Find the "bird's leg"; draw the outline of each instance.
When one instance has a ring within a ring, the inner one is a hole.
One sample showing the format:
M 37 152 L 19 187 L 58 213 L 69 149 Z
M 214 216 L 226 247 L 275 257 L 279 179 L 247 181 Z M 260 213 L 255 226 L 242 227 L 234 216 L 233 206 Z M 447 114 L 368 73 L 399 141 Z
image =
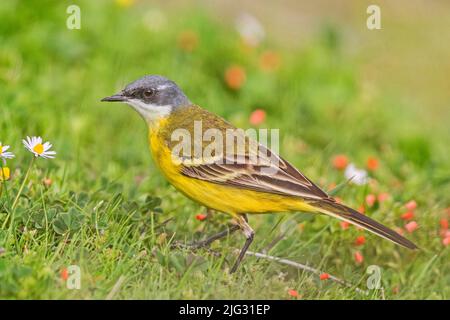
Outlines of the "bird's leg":
M 211 236 L 208 238 L 204 240 L 193 243 L 188 246 L 190 247 L 196 249 L 208 246 L 213 242 L 216 240 L 220 239 L 242 228 L 238 225 L 233 225 L 223 231 Z
M 242 215 L 238 216 L 237 221 L 238 225 L 243 232 L 246 238 L 246 242 L 241 250 L 237 259 L 230 271 L 230 273 L 234 273 L 237 269 L 244 257 L 246 253 L 254 238 L 254 231 L 250 226 L 247 221 L 247 216 L 245 215 Z
M 206 208 L 206 216 L 208 217 L 210 217 L 214 214 L 214 210 L 209 208 Z

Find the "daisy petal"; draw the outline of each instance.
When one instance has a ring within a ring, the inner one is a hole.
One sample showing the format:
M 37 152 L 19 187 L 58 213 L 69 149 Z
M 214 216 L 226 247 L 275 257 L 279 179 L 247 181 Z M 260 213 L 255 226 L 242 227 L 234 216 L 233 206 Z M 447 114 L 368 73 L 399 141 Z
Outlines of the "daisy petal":
M 31 136 L 33 137 L 26 136 L 26 140 L 22 140 L 23 143 L 26 149 L 32 153 L 35 157 L 50 158 L 54 158 L 54 154 L 55 156 L 57 152 L 49 150 L 52 148 L 52 144 L 49 142 L 42 143 L 43 139 L 41 137 Z

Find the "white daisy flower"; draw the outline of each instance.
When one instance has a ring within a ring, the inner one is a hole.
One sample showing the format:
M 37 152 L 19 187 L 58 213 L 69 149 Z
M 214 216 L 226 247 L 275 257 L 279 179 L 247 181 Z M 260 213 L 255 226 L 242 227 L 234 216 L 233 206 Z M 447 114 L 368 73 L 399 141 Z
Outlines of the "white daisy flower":
M 363 169 L 359 169 L 352 163 L 350 163 L 346 168 L 344 174 L 347 179 L 351 180 L 351 182 L 356 184 L 358 185 L 362 185 L 367 184 L 368 180 L 368 176 L 367 171 Z
M 2 142 L 0 142 L 0 158 L 3 160 L 10 159 L 14 158 L 14 154 L 11 152 L 7 152 L 7 150 L 11 147 L 7 145 L 2 145 Z
M 237 18 L 235 24 L 238 32 L 243 40 L 248 44 L 255 47 L 259 45 L 263 41 L 265 37 L 265 31 L 263 26 L 258 19 L 250 14 L 246 13 L 241 13 Z
M 27 149 L 35 155 L 35 157 L 50 158 L 54 158 L 57 152 L 53 151 L 49 151 L 53 145 L 48 142 L 42 143 L 42 138 L 40 137 L 31 137 L 31 138 L 27 136 L 27 139 L 22 140 L 23 143 L 26 149 Z

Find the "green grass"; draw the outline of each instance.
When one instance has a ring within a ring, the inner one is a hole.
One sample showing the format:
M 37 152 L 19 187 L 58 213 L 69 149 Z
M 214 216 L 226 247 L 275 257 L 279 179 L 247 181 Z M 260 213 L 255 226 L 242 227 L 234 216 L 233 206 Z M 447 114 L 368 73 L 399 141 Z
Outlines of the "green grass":
M 420 251 L 410 252 L 366 232 L 366 244 L 355 248 L 354 239 L 363 232 L 352 228 L 341 230 L 339 222 L 325 217 L 302 214 L 274 214 L 249 217 L 257 235 L 251 250 L 260 251 L 283 233 L 285 237 L 269 250 L 269 254 L 308 264 L 344 279 L 364 289 L 369 265 L 382 267 L 382 284 L 387 299 L 448 299 L 450 295 L 450 269 L 449 252 L 439 235 L 439 222 L 450 204 L 448 123 L 422 124 L 419 107 L 403 103 L 401 98 L 369 89 L 358 78 L 358 66 L 342 50 L 346 43 L 340 36 L 339 28 L 326 27 L 305 47 L 296 51 L 279 48 L 269 39 L 258 48 L 244 51 L 237 34 L 227 26 L 198 11 L 186 14 L 167 13 L 167 25 L 158 31 L 149 29 L 144 18 L 153 7 L 144 3 L 125 9 L 106 1 L 79 1 L 82 12 L 82 30 L 68 30 L 65 26 L 67 3 L 44 1 L 26 4 L 22 1 L 1 1 L 0 11 L 0 141 L 11 146 L 17 157 L 7 163 L 12 172 L 12 179 L 4 183 L 0 205 L 0 298 L 105 299 L 119 280 L 121 285 L 112 297 L 118 299 L 186 299 L 225 298 L 288 299 L 287 289 L 296 289 L 304 299 L 381 299 L 381 291 L 371 291 L 370 296 L 361 296 L 354 290 L 274 262 L 247 257 L 237 274 L 230 275 L 226 272 L 235 258 L 234 250 L 243 244 L 243 236 L 235 235 L 212 245 L 219 257 L 206 250 L 195 251 L 170 249 L 173 241 L 191 242 L 221 230 L 229 218 L 219 213 L 200 223 L 193 217 L 206 210 L 187 199 L 165 182 L 152 163 L 148 148 L 145 125 L 133 111 L 124 105 L 99 103 L 100 99 L 115 92 L 126 84 L 145 74 L 162 74 L 176 81 L 193 101 L 244 128 L 249 127 L 248 116 L 256 107 L 267 110 L 267 128 L 280 128 L 281 142 L 280 153 L 326 190 L 331 183 L 341 183 L 346 178 L 331 166 L 332 155 L 344 153 L 359 167 L 364 167 L 367 157 L 374 156 L 380 160 L 380 168 L 371 174 L 373 182 L 364 187 L 349 185 L 338 194 L 349 205 L 359 207 L 368 193 L 389 192 L 390 199 L 367 210 L 367 214 L 389 226 L 403 227 L 404 204 L 413 198 L 418 204 L 415 218 L 420 228 L 407 236 L 421 247 Z M 40 135 L 52 142 L 58 154 L 55 160 L 37 159 L 16 208 L 11 207 L 32 157 L 19 143 L 26 135 Z M 222 79 L 226 68 L 234 64 L 242 65 L 248 79 L 239 91 L 229 90 Z M 80 266 L 82 275 L 81 290 L 68 290 L 59 272 L 72 264 Z M 259 55 L 267 49 L 277 51 L 283 61 L 279 69 L 270 73 L 259 70 Z M 183 30 L 194 30 L 200 42 L 192 53 L 181 50 L 176 39 Z M 353 256 L 358 249 L 364 256 L 364 263 L 356 265 Z M 41 183 L 46 178 L 53 180 L 50 187 Z

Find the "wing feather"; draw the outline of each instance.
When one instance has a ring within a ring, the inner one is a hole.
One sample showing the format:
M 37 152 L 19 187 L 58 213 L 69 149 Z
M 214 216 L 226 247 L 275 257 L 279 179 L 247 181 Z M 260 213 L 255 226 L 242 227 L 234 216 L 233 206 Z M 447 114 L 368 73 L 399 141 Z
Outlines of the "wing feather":
M 176 155 L 181 161 L 181 173 L 192 178 L 244 189 L 290 196 L 295 196 L 313 200 L 326 198 L 331 199 L 328 195 L 288 162 L 267 148 L 238 130 L 236 138 L 244 139 L 246 144 L 244 150 L 236 150 L 234 154 L 215 153 L 208 158 L 199 158 L 195 156 L 186 159 L 182 156 Z M 207 125 L 202 126 L 203 133 L 209 128 L 217 128 L 225 138 L 227 129 L 237 129 L 221 118 L 192 104 L 188 113 L 192 116 L 177 115 L 177 111 L 173 112 L 172 119 L 160 134 L 165 137 L 168 148 L 172 150 L 177 142 L 169 139 L 173 131 L 180 128 L 193 132 L 195 120 Z M 192 141 L 193 147 L 196 141 Z M 202 141 L 204 146 L 206 141 Z M 181 108 L 178 112 L 182 112 Z
M 191 164 L 181 164 L 181 173 L 189 177 L 208 181 L 214 183 L 236 187 L 244 189 L 290 196 L 296 196 L 304 198 L 315 199 L 329 198 L 329 196 L 290 164 L 283 159 L 278 157 L 277 165 L 272 164 L 268 165 L 257 165 L 245 163 L 228 163 L 224 160 L 211 163 L 190 165 Z M 265 157 L 264 162 L 268 162 Z M 270 167 L 271 170 L 266 170 Z

